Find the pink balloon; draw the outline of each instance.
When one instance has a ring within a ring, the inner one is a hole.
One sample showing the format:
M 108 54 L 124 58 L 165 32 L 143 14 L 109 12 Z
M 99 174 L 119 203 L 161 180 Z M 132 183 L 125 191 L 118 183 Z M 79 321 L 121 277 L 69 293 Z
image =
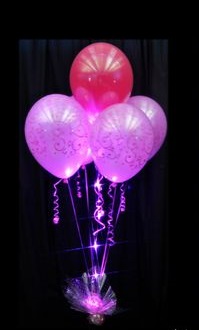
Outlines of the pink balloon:
M 143 111 L 150 121 L 153 128 L 154 136 L 154 143 L 153 148 L 149 157 L 150 160 L 157 152 L 160 148 L 163 143 L 166 136 L 167 128 L 167 120 L 165 114 L 163 110 L 157 102 L 150 98 L 145 96 L 134 96 L 129 99 L 127 103 L 135 106 L 139 109 Z
M 70 83 L 71 89 L 76 99 L 84 108 L 87 111 L 90 123 L 94 122 L 100 112 L 104 109 L 111 105 L 125 101 L 130 96 L 133 85 L 133 71 L 130 63 L 127 57 L 118 47 L 108 43 L 98 42 L 87 46 L 78 53 L 72 64 L 70 72 Z
M 153 130 L 150 121 L 142 111 L 131 105 L 124 103 L 119 103 L 111 106 L 104 110 L 98 117 L 91 128 L 90 143 L 93 159 L 100 173 L 112 182 L 123 182 L 131 178 L 139 172 L 145 165 L 151 152 L 153 145 Z
M 25 126 L 25 133 L 26 141 L 31 152 L 40 165 L 44 167 L 49 172 L 59 178 L 69 178 L 77 171 L 86 157 L 88 150 L 88 122 L 86 113 L 79 103 L 73 98 L 59 94 L 52 94 L 44 97 L 37 101 L 30 110 L 26 119 Z

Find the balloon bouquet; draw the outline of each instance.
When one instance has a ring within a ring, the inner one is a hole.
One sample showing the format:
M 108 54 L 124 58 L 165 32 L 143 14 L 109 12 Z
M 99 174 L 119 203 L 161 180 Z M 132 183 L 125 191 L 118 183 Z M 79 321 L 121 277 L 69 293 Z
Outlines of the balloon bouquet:
M 32 154 L 42 167 L 59 179 L 54 185 L 54 224 L 59 224 L 59 208 L 58 185 L 62 182 L 68 186 L 81 246 L 84 251 L 73 193 L 70 183 L 70 178 L 78 173 L 78 179 L 80 169 L 85 172 L 85 187 L 88 209 L 88 180 L 86 168 L 89 163 L 94 162 L 96 174 L 96 180 L 93 186 L 96 197 L 95 209 L 91 219 L 91 228 L 89 237 L 91 265 L 81 277 L 68 279 L 64 291 L 65 296 L 71 304 L 73 309 L 89 314 L 90 322 L 99 325 L 104 322 L 104 315 L 111 315 L 115 312 L 117 300 L 114 292 L 107 282 L 106 267 L 110 248 L 115 244 L 114 237 L 114 232 L 120 213 L 125 211 L 125 182 L 135 176 L 157 152 L 163 143 L 166 135 L 167 127 L 167 121 L 163 110 L 157 102 L 147 96 L 136 96 L 130 97 L 133 86 L 133 72 L 129 61 L 123 52 L 112 44 L 98 42 L 85 47 L 76 57 L 72 64 L 70 72 L 70 84 L 73 96 L 58 94 L 47 95 L 36 102 L 28 113 L 25 124 L 25 135 L 28 146 Z M 118 212 L 114 213 L 116 194 L 119 194 Z M 103 182 L 108 183 L 105 202 L 103 195 Z M 82 193 L 78 185 L 77 197 L 81 199 Z M 103 247 L 103 253 L 99 252 Z M 106 203 L 110 203 L 106 208 Z

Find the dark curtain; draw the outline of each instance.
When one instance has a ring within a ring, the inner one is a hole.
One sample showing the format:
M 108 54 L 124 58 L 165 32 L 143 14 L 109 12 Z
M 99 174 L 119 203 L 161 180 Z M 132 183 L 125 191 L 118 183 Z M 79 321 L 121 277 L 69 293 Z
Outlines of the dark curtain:
M 67 248 L 79 245 L 78 237 L 69 218 L 73 217 L 68 196 L 66 209 L 62 211 L 62 224 L 56 228 L 52 223 L 52 185 L 56 182 L 56 178 L 46 171 L 35 161 L 26 144 L 24 134 L 24 123 L 29 110 L 36 101 L 47 94 L 56 93 L 70 95 L 69 74 L 71 65 L 77 53 L 89 44 L 99 41 L 109 42 L 117 46 L 125 53 L 133 67 L 134 75 L 134 85 L 132 95 L 144 95 L 155 99 L 163 108 L 168 120 L 168 132 L 167 137 L 161 149 L 134 178 L 128 181 L 126 193 L 126 212 L 121 218 L 116 231 L 116 240 L 127 242 L 113 247 L 108 263 L 108 269 L 115 272 L 108 278 L 117 296 L 119 308 L 124 309 L 108 319 L 104 324 L 104 328 L 111 328 L 117 326 L 138 329 L 166 329 L 170 321 L 168 305 L 169 299 L 170 268 L 169 249 L 168 186 L 168 146 L 169 133 L 168 92 L 168 40 L 85 40 L 81 40 L 19 40 L 19 65 L 20 103 L 19 130 L 20 136 L 20 162 L 19 166 L 20 188 L 19 241 L 19 325 L 23 328 L 92 328 L 87 322 L 85 315 L 72 310 L 62 295 L 61 284 L 64 276 L 77 275 L 82 266 L 82 254 L 78 252 L 67 252 Z M 94 178 L 92 164 L 88 164 L 89 180 Z

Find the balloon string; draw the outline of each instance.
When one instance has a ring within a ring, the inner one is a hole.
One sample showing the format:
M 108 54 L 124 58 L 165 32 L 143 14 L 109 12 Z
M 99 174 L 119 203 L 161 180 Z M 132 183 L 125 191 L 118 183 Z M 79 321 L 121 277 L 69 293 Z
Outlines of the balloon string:
M 98 176 L 96 181 L 94 185 L 94 190 L 97 195 L 96 208 L 94 212 L 94 218 L 97 223 L 102 227 L 93 232 L 93 236 L 97 237 L 97 236 L 99 232 L 104 230 L 105 229 L 105 225 L 104 224 L 101 220 L 101 219 L 104 215 L 103 205 L 104 203 L 103 197 L 101 191 L 102 190 L 101 181 L 103 178 L 103 176 L 98 173 Z
M 71 202 L 73 209 L 74 216 L 75 220 L 78 233 L 80 241 L 81 246 L 83 253 L 84 260 L 87 271 L 88 273 L 88 266 L 85 253 L 84 248 L 85 250 L 82 239 L 79 225 L 76 211 L 73 198 L 71 188 L 69 183 L 69 179 L 67 180 L 68 186 L 68 188 L 70 196 Z
M 88 216 L 89 218 L 90 212 L 89 202 L 89 198 L 88 183 L 88 178 L 86 166 L 82 167 L 84 170 L 85 180 L 86 194 L 87 208 Z
M 102 185 L 101 182 L 103 178 L 103 176 L 99 174 L 99 172 L 98 171 L 97 179 L 95 183 L 94 184 L 94 190 L 97 196 L 96 205 L 95 204 L 96 207 L 94 213 L 94 219 L 98 226 L 99 224 L 100 226 L 100 228 L 99 228 L 94 231 L 94 227 L 92 222 L 92 236 L 94 239 L 94 241 L 91 250 L 93 261 L 94 267 L 92 264 L 92 272 L 94 277 L 98 276 L 97 275 L 97 269 L 99 269 L 98 246 L 99 247 L 97 239 L 98 237 L 98 233 L 104 230 L 105 229 L 105 225 L 104 224 L 101 220 L 104 214 L 103 206 L 104 202 L 102 192 L 101 194 L 102 189 Z
M 106 266 L 108 259 L 109 252 L 110 246 L 106 243 L 105 245 L 103 257 L 101 267 L 100 274 L 101 274 L 103 275 L 105 271 Z
M 108 258 L 110 245 L 111 246 L 115 244 L 114 239 L 114 232 L 113 217 L 113 213 L 115 202 L 117 186 L 117 184 L 113 183 L 111 183 L 109 187 L 108 194 L 112 200 L 111 206 L 108 208 L 110 209 L 108 214 L 109 218 L 108 222 L 107 220 L 108 226 L 108 228 L 106 240 L 104 251 L 101 265 L 101 269 L 100 273 L 103 274 L 104 274 Z M 114 196 L 112 193 L 112 188 L 115 188 L 114 192 Z
M 115 201 L 116 192 L 117 186 L 115 183 L 111 183 L 109 186 L 108 194 L 112 201 L 111 205 L 109 207 L 108 218 L 109 218 L 107 222 L 108 224 L 107 239 L 109 247 L 110 246 L 114 245 L 114 233 L 113 216 L 113 209 Z M 114 198 L 113 195 L 112 188 L 115 188 L 114 193 Z
M 99 264 L 96 239 L 93 242 L 93 233 L 94 231 L 93 222 L 90 216 L 89 196 L 88 182 L 88 178 L 86 166 L 85 164 L 83 167 L 82 165 L 82 169 L 84 169 L 85 183 L 86 193 L 87 209 L 88 217 L 90 220 L 89 237 L 90 249 L 91 267 L 91 271 L 94 272 L 96 267 L 95 266 L 97 263 L 97 268 L 99 268 Z
M 76 181 L 77 192 L 77 196 L 78 198 L 82 198 L 82 195 L 80 181 L 80 173 L 78 170 L 77 175 L 75 179 Z
M 54 206 L 53 211 L 54 211 L 53 222 L 54 224 L 58 224 L 60 219 L 59 216 L 59 198 L 57 192 L 57 185 L 63 180 L 61 179 L 59 180 L 53 185 L 54 187 L 54 191 L 53 195 L 54 199 L 53 202 Z
M 123 182 L 120 187 L 120 202 L 116 218 L 115 225 L 116 227 L 119 217 L 120 213 L 125 211 L 126 207 L 126 201 L 125 192 L 126 186 Z
M 124 212 L 126 208 L 126 204 L 125 191 L 125 187 L 123 182 L 120 188 L 121 193 L 120 200 L 120 211 L 123 212 Z

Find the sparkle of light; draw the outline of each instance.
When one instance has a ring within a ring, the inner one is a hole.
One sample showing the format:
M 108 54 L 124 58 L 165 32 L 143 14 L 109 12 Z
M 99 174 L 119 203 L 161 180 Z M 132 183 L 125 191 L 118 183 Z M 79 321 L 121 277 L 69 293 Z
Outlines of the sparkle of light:
M 100 218 L 104 216 L 104 211 L 103 210 L 99 210 L 98 214 L 97 215 L 98 220 L 102 219 Z
M 66 176 L 69 177 L 71 176 L 72 172 L 71 168 L 67 168 L 65 171 Z
M 102 186 L 99 180 L 97 179 L 94 185 L 94 187 L 98 189 L 100 192 L 102 188 Z
M 96 239 L 93 245 L 93 249 L 94 248 L 96 252 L 98 250 L 96 249 L 100 246 L 97 244 L 97 240 Z

